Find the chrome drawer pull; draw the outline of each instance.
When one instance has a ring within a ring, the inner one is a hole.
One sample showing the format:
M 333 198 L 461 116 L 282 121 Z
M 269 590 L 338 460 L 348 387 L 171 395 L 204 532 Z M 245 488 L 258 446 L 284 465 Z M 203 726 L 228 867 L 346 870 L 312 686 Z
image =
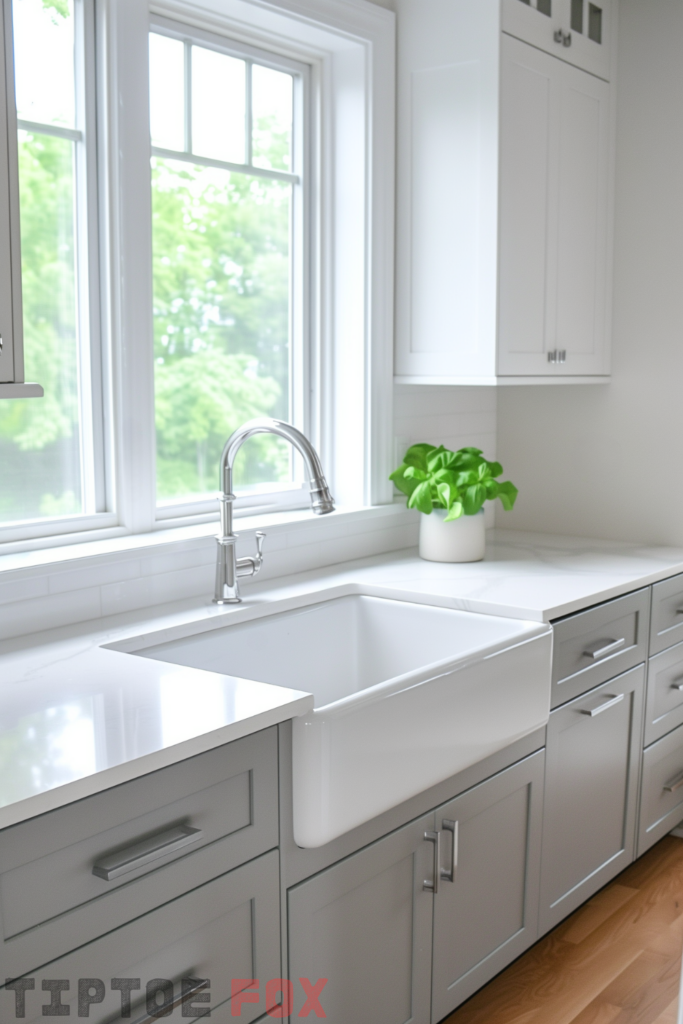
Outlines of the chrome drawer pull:
M 106 881 L 110 881 L 202 839 L 204 831 L 185 825 L 181 825 L 157 834 L 101 859 L 92 867 L 92 873 Z
M 622 647 L 626 642 L 625 637 L 618 640 L 608 640 L 605 645 L 594 648 L 590 647 L 584 650 L 584 655 L 596 660 L 602 659 Z M 597 644 L 604 644 L 606 641 L 598 641 Z
M 683 786 L 683 772 L 681 772 L 672 780 L 668 783 L 664 785 L 663 790 L 666 792 L 674 793 Z
M 683 676 L 679 676 L 674 680 L 672 682 L 670 688 L 679 692 L 683 692 Z
M 592 710 L 584 709 L 580 709 L 580 713 L 592 717 L 594 717 L 600 714 L 623 701 L 625 697 L 624 693 L 610 697 L 607 702 Z
M 446 881 L 453 883 L 455 880 L 455 876 L 458 864 L 459 830 L 459 822 L 454 820 L 444 819 L 442 823 L 443 829 L 452 833 L 451 860 L 450 870 L 446 869 L 441 869 L 441 878 Z
M 131 1024 L 156 1024 L 161 1017 L 169 1016 L 175 1008 L 193 999 L 195 995 L 209 987 L 210 983 L 209 979 L 201 979 L 185 978 L 177 995 L 173 999 L 161 1004 L 152 1014 L 145 1013 Z M 116 1024 L 122 1024 L 123 1018 L 119 1018 Z
M 424 890 L 431 891 L 436 895 L 439 891 L 439 883 L 441 875 L 440 861 L 441 861 L 441 831 L 425 831 L 424 836 L 424 840 L 434 844 L 433 871 L 433 881 L 426 879 L 423 884 Z

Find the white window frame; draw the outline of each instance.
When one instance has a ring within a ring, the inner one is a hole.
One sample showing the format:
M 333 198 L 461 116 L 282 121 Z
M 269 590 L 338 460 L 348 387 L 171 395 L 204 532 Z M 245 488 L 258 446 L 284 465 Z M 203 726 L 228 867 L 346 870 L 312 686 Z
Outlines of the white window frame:
M 294 130 L 292 142 L 292 173 L 267 171 L 250 165 L 251 125 L 246 126 L 247 164 L 239 165 L 188 155 L 187 124 L 185 154 L 152 146 L 152 155 L 167 159 L 184 159 L 199 165 L 223 167 L 244 174 L 258 175 L 292 183 L 292 272 L 290 324 L 290 390 L 291 422 L 308 435 L 311 425 L 309 368 L 310 364 L 310 227 L 311 219 L 309 178 L 312 169 L 310 165 L 310 65 L 199 28 L 153 14 L 150 19 L 150 30 L 185 43 L 205 46 L 238 58 L 290 73 L 294 76 Z M 295 465 L 295 482 L 275 487 L 267 485 L 253 489 L 235 502 L 236 514 L 248 514 L 254 511 L 281 511 L 306 507 L 308 503 L 308 488 L 302 478 L 301 465 Z M 199 500 L 167 501 L 156 505 L 156 519 L 159 524 L 168 521 L 187 522 L 190 516 L 195 523 L 198 518 L 216 518 L 217 500 Z M 218 467 L 216 467 L 216 487 L 218 487 Z
M 76 44 L 76 128 L 70 129 L 17 119 L 14 95 L 14 72 L 12 55 L 8 56 L 8 71 L 11 75 L 9 130 L 9 164 L 11 232 L 11 277 L 15 287 L 14 308 L 19 311 L 15 324 L 15 342 L 19 339 L 23 350 L 19 192 L 17 131 L 23 129 L 75 142 L 74 177 L 76 207 L 74 222 L 76 236 L 77 328 L 88 336 L 78 340 L 78 397 L 80 412 L 80 459 L 85 511 L 80 515 L 41 519 L 0 526 L 0 551 L 16 540 L 38 541 L 61 534 L 84 533 L 118 526 L 118 518 L 114 510 L 114 491 L 110 453 L 110 413 L 108 407 L 108 360 L 102 346 L 100 253 L 98 187 L 98 139 L 96 103 L 95 0 L 78 0 L 74 5 Z M 8 393 L 7 397 L 34 397 L 33 385 L 25 385 L 21 391 Z M 12 32 L 12 2 L 5 0 L 6 33 Z M 15 343 L 15 367 L 23 374 L 23 351 L 17 365 Z
M 395 15 L 365 0 L 204 0 L 201 5 L 180 0 L 155 1 L 149 10 L 141 0 L 97 0 L 96 26 L 98 81 L 99 212 L 104 366 L 111 359 L 111 383 L 105 378 L 104 421 L 112 425 L 113 457 L 107 481 L 108 511 L 87 524 L 82 516 L 67 528 L 53 522 L 54 535 L 0 546 L 5 551 L 149 532 L 218 518 L 215 512 L 190 506 L 176 508 L 175 519 L 158 518 L 156 504 L 149 112 L 139 97 L 149 95 L 149 21 L 165 17 L 311 66 L 310 130 L 314 136 L 312 176 L 314 213 L 309 230 L 311 344 L 307 385 L 311 400 L 304 427 L 318 450 L 340 508 L 391 504 L 393 496 L 388 476 L 393 456 L 393 317 L 395 121 Z M 106 395 L 111 384 L 111 418 Z

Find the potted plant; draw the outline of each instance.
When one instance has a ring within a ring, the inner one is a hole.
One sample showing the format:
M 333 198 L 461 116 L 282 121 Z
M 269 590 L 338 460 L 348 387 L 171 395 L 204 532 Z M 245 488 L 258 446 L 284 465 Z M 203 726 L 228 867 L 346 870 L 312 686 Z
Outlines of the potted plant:
M 454 562 L 469 562 L 483 559 L 485 548 L 484 501 L 499 499 L 506 511 L 513 508 L 519 490 L 509 481 L 500 482 L 496 479 L 504 472 L 500 463 L 487 461 L 478 448 L 467 447 L 454 452 L 445 448 L 422 443 L 409 447 L 402 463 L 390 476 L 399 490 L 407 496 L 407 506 L 421 511 L 419 551 L 421 557 L 431 561 Z

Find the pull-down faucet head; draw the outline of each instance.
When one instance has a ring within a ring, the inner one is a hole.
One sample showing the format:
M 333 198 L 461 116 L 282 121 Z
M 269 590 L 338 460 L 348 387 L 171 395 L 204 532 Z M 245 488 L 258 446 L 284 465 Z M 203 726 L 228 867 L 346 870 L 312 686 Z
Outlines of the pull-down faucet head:
M 236 497 L 232 492 L 232 476 L 235 459 L 243 443 L 249 438 L 261 433 L 268 433 L 284 438 L 299 452 L 303 459 L 309 479 L 311 507 L 315 514 L 324 515 L 334 511 L 335 506 L 317 453 L 309 441 L 297 428 L 285 422 L 268 418 L 257 418 L 247 422 L 231 434 L 224 448 L 220 462 L 221 512 L 221 534 L 217 539 L 218 548 L 217 557 L 216 584 L 214 602 L 220 604 L 240 603 L 238 577 L 252 576 L 258 573 L 263 562 L 262 547 L 264 534 L 257 533 L 257 555 L 236 559 L 236 536 L 233 532 L 232 507 Z
M 221 461 L 221 487 L 225 495 L 232 492 L 232 472 L 236 456 L 242 445 L 247 439 L 258 434 L 267 433 L 281 437 L 288 441 L 302 456 L 310 482 L 310 492 L 312 511 L 319 516 L 334 511 L 335 505 L 327 484 L 320 460 L 313 446 L 301 431 L 286 422 L 265 417 L 250 420 L 232 433 L 223 450 Z

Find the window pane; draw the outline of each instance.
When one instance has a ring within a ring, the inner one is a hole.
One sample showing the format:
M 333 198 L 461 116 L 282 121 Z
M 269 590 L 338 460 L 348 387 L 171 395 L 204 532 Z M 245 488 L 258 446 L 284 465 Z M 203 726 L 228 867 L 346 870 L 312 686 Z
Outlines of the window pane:
M 183 151 L 185 147 L 185 98 L 184 79 L 185 45 L 180 41 L 157 34 L 150 34 L 150 119 L 152 144 L 161 148 Z
M 245 62 L 198 46 L 192 46 L 192 152 L 201 156 L 233 163 L 243 164 L 245 160 Z
M 26 379 L 40 382 L 45 388 L 45 398 L 0 403 L 0 463 L 4 480 L 0 492 L 0 521 L 4 522 L 79 513 L 84 511 L 79 420 L 74 217 L 74 143 L 45 135 L 19 132 L 19 149 L 23 302 L 25 345 Z
M 291 170 L 291 153 L 293 98 L 293 79 L 291 75 L 254 64 L 252 68 L 253 149 L 253 162 L 255 166 L 288 171 Z
M 230 432 L 247 419 L 261 414 L 290 419 L 290 184 L 173 161 L 153 160 L 154 318 L 156 374 L 157 493 L 161 502 L 217 493 L 219 456 Z M 249 441 L 238 457 L 235 482 L 241 489 L 292 480 L 287 445 L 265 434 Z
M 73 0 L 13 0 L 13 15 L 17 106 L 19 119 L 71 127 L 75 126 L 74 53 L 74 27 Z

